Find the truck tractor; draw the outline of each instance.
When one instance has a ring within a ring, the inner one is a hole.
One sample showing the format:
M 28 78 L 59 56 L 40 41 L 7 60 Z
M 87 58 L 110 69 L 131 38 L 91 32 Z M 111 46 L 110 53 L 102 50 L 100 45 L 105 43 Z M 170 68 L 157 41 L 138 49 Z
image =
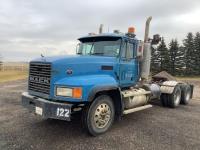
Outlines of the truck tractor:
M 181 104 L 187 104 L 192 97 L 193 93 L 193 85 L 186 83 L 176 81 L 176 79 L 166 72 L 162 72 L 152 77 L 150 73 L 151 49 L 156 46 L 152 46 L 160 42 L 160 36 L 157 34 L 150 38 L 149 35 L 149 28 L 152 17 L 148 17 L 146 21 L 144 41 L 139 40 L 136 38 L 134 26 L 129 28 L 127 33 L 123 33 L 115 29 L 113 33 L 103 33 L 103 25 L 100 26 L 98 34 L 91 33 L 78 39 L 80 42 L 76 48 L 76 55 L 68 55 L 49 57 L 43 57 L 30 61 L 29 68 L 28 88 L 27 92 L 22 93 L 22 105 L 32 112 L 45 118 L 57 119 L 69 121 L 79 113 L 81 116 L 83 126 L 91 135 L 96 136 L 109 130 L 115 120 L 120 118 L 125 115 L 152 107 L 151 99 L 159 99 L 164 107 L 176 108 Z

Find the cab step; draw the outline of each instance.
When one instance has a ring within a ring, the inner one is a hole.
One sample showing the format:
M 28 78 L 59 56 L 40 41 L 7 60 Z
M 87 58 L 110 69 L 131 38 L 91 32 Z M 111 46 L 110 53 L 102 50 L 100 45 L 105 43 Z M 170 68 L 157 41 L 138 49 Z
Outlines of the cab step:
M 153 106 L 149 104 L 147 105 L 146 105 L 134 108 L 125 110 L 123 112 L 124 115 L 135 112 L 143 110 L 149 108 L 153 107 Z

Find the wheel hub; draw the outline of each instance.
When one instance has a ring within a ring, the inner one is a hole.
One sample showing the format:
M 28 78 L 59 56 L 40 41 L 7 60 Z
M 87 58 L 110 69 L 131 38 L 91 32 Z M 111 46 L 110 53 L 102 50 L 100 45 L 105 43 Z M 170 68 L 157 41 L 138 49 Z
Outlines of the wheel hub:
M 97 128 L 104 128 L 108 123 L 110 119 L 111 115 L 111 111 L 109 105 L 108 105 L 104 103 L 102 104 L 100 104 L 97 108 L 94 115 L 94 121 Z

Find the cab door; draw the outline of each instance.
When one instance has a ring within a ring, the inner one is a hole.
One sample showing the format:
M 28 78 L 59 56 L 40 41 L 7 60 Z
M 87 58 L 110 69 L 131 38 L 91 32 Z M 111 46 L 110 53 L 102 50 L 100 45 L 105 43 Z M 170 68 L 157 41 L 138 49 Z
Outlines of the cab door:
M 133 41 L 131 41 L 125 40 L 122 45 L 120 60 L 120 70 L 119 68 L 120 74 L 120 85 L 121 87 L 125 87 L 133 85 L 137 82 L 138 78 L 138 63 L 135 56 L 136 54 L 136 46 L 137 46 L 135 42 Z

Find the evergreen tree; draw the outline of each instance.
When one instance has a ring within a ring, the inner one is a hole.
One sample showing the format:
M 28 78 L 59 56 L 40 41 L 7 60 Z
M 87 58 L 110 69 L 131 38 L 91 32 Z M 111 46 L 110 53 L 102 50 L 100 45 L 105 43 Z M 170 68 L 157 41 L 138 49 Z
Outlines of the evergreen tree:
M 176 57 L 178 49 L 177 40 L 176 42 L 173 38 L 169 44 L 169 55 L 170 59 L 169 63 L 170 67 L 169 73 L 172 73 L 170 74 L 175 75 L 175 65 Z
M 195 60 L 195 69 L 194 67 L 195 71 L 195 75 L 200 75 L 200 33 L 198 32 L 197 32 L 194 39 L 195 53 L 195 57 L 196 55 Z
M 160 54 L 157 48 L 152 47 L 151 54 L 151 73 L 154 74 L 158 73 L 160 70 Z
M 164 38 L 162 38 L 160 45 L 159 45 L 157 50 L 158 50 L 160 54 L 159 58 L 160 56 L 160 69 L 159 67 L 160 71 L 165 71 L 169 72 L 170 70 L 169 62 L 170 64 L 169 60 L 170 61 L 168 48 L 166 46 Z
M 185 64 L 183 63 L 185 62 L 184 57 L 184 51 L 183 47 L 179 47 L 179 43 L 178 43 L 177 39 L 172 39 L 169 45 L 169 49 L 170 65 L 170 69 L 169 73 L 171 73 L 173 75 L 178 75 L 182 74 L 182 72 L 184 68 Z
M 188 75 L 194 75 L 195 73 L 195 56 L 194 40 L 193 34 L 191 32 L 187 35 L 186 39 L 183 40 L 183 44 L 185 49 L 185 57 L 186 65 L 185 74 Z
M 184 76 L 185 74 L 186 65 L 185 54 L 185 48 L 183 46 L 179 46 L 178 50 L 177 57 L 175 64 L 176 68 L 176 75 L 179 75 Z

